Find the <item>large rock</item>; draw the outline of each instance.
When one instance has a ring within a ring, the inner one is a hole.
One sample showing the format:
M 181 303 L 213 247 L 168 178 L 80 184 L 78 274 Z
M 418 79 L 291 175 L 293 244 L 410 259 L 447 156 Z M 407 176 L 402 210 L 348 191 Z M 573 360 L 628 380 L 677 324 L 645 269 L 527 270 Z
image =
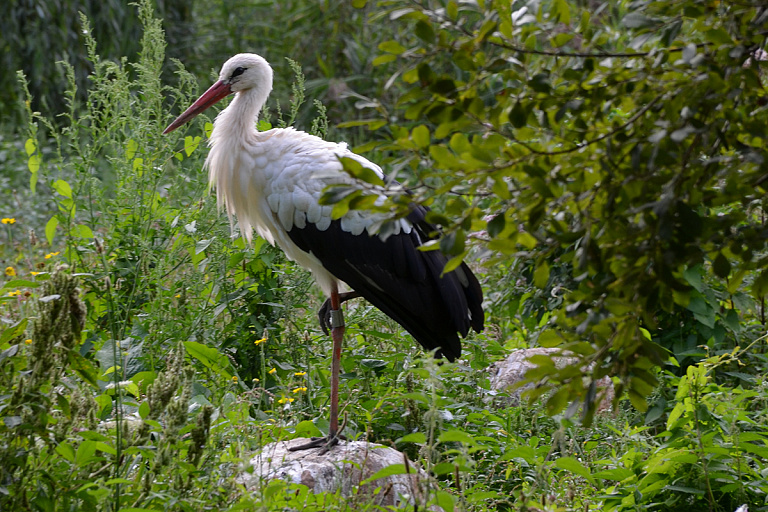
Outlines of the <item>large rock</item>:
M 490 385 L 492 390 L 500 392 L 508 392 L 514 401 L 519 401 L 521 395 L 525 390 L 533 388 L 534 384 L 529 383 L 519 387 L 514 386 L 524 379 L 526 373 L 536 366 L 528 360 L 531 356 L 538 355 L 554 356 L 556 366 L 560 368 L 576 363 L 577 359 L 573 357 L 561 356 L 558 348 L 546 348 L 538 347 L 533 348 L 514 350 L 505 360 L 494 363 L 489 369 L 491 374 Z M 603 377 L 597 381 L 598 394 L 602 397 L 597 406 L 597 411 L 610 411 L 615 393 L 611 377 Z
M 369 496 L 379 506 L 394 506 L 424 504 L 422 488 L 429 482 L 426 473 L 407 461 L 405 454 L 385 446 L 359 441 L 343 441 L 322 456 L 319 448 L 290 452 L 288 448 L 309 442 L 305 437 L 291 440 L 272 443 L 266 446 L 250 460 L 254 473 L 242 473 L 236 480 L 250 491 L 259 489 L 261 480 L 281 479 L 306 486 L 316 493 L 341 491 L 342 496 L 361 495 Z M 399 474 L 380 478 L 365 484 L 361 483 L 380 470 L 395 464 L 406 464 L 411 468 L 412 474 Z M 382 490 L 377 493 L 373 492 L 378 488 Z

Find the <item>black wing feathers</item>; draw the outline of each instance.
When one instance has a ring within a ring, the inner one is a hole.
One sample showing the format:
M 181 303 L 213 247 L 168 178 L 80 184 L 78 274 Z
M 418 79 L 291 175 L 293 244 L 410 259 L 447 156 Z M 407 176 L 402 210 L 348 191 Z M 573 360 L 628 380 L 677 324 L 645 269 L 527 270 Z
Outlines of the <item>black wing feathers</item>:
M 435 229 L 423 220 L 426 210 L 420 206 L 407 217 L 414 226 L 410 233 L 401 232 L 383 239 L 365 232 L 357 236 L 342 230 L 340 220 L 333 221 L 328 229 L 321 231 L 313 224 L 307 223 L 302 230 L 295 226 L 287 233 L 300 249 L 315 255 L 332 275 L 345 282 L 367 300 L 401 325 L 427 350 L 437 349 L 436 354 L 444 356 L 452 361 L 460 356 L 461 348 L 457 332 L 466 337 L 470 327 L 479 332 L 483 329 L 482 291 L 476 278 L 465 264 L 441 277 L 442 271 L 448 259 L 438 251 L 420 251 L 416 248 L 429 238 Z

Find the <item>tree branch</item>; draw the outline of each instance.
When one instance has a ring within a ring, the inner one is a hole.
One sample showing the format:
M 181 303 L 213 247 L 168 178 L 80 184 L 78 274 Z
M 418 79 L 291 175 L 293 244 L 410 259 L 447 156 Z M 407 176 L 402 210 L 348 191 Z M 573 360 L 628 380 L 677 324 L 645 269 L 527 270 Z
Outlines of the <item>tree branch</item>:
M 577 144 L 572 148 L 554 151 L 539 151 L 532 149 L 529 145 L 523 144 L 525 148 L 539 155 L 551 156 L 565 154 L 579 150 L 613 136 L 622 131 L 628 126 L 638 119 L 661 99 L 662 95 L 660 94 L 638 111 L 629 119 L 623 124 L 611 131 L 593 139 Z

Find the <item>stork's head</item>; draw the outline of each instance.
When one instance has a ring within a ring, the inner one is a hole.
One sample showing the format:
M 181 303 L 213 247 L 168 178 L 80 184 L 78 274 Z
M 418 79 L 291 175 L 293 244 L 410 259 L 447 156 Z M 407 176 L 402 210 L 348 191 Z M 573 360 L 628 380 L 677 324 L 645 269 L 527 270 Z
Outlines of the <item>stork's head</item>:
M 164 130 L 164 134 L 168 133 L 183 125 L 208 108 L 230 94 L 252 90 L 258 93 L 265 100 L 271 91 L 273 80 L 273 70 L 265 59 L 255 54 L 242 53 L 231 57 L 222 67 L 218 81 L 214 84 L 184 112 Z
M 268 94 L 272 90 L 273 77 L 273 73 L 272 69 L 266 60 L 260 56 L 255 54 L 243 53 L 234 56 L 227 60 L 222 67 L 219 77 L 219 83 L 223 82 L 229 86 L 230 92 L 234 93 L 243 90 L 256 88 Z

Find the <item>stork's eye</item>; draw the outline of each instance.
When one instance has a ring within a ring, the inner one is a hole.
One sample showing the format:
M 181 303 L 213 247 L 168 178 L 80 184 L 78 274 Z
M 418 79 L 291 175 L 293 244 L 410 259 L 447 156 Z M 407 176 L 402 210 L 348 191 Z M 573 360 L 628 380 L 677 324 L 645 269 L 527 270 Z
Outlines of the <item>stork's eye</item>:
M 239 67 L 232 72 L 231 78 L 233 78 L 239 76 L 243 74 L 247 68 Z

